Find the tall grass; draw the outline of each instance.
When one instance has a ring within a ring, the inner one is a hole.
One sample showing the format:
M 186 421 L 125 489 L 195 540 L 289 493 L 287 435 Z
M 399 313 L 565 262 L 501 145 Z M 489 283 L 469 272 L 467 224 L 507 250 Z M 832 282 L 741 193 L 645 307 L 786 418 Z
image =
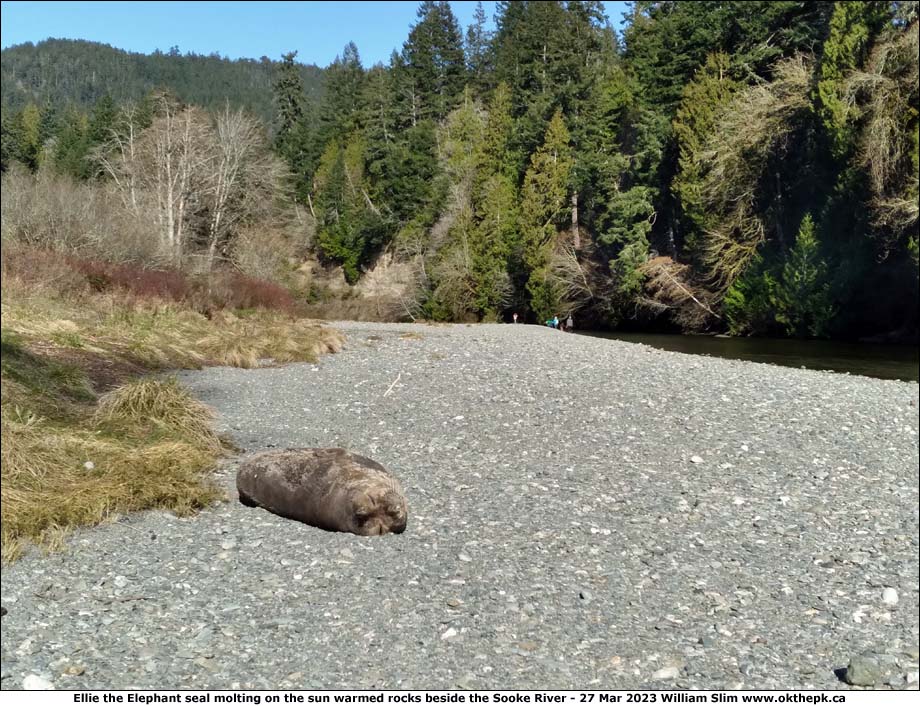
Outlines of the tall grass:
M 221 498 L 209 475 L 225 449 L 211 428 L 211 411 L 190 397 L 173 381 L 138 376 L 149 372 L 209 365 L 256 366 L 266 362 L 315 361 L 320 354 L 338 351 L 344 338 L 313 321 L 292 317 L 283 298 L 264 285 L 235 288 L 228 277 L 225 292 L 167 274 L 102 264 L 90 268 L 53 253 L 34 251 L 3 256 L 0 400 L 0 433 L 2 440 L 2 560 L 16 559 L 30 541 L 54 547 L 72 527 L 95 524 L 128 511 L 159 507 L 185 514 Z M 248 307 L 231 311 L 228 302 Z

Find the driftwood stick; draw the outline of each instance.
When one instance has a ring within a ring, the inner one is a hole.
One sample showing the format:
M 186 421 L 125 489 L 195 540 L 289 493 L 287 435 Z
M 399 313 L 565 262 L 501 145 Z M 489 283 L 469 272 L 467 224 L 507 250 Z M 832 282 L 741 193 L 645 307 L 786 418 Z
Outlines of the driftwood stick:
M 397 377 L 389 387 L 382 397 L 384 397 L 388 396 L 392 391 L 396 384 L 398 383 L 401 378 L 401 372 L 400 372 Z

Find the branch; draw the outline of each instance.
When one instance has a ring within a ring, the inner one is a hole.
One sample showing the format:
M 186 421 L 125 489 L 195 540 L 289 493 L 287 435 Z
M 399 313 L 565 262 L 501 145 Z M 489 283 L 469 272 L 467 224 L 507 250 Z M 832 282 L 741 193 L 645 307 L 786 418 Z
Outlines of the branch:
M 401 372 L 400 372 L 397 377 L 389 387 L 382 397 L 384 397 L 388 396 L 392 391 L 395 386 L 399 381 L 401 378 Z

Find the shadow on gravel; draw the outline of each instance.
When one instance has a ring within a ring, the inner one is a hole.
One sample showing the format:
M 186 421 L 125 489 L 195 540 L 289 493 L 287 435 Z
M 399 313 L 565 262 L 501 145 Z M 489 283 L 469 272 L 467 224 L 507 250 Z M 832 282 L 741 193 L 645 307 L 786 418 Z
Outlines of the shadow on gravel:
M 842 682 L 847 683 L 846 680 L 847 671 L 848 671 L 846 667 L 842 667 L 834 669 L 834 673 L 837 678 Z

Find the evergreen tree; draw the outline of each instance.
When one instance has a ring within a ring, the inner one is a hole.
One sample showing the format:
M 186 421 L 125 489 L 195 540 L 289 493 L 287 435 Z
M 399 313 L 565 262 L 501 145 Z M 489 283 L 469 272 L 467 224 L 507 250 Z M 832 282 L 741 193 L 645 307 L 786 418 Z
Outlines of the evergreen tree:
M 525 176 L 521 198 L 521 232 L 524 249 L 524 259 L 530 271 L 527 288 L 531 296 L 531 306 L 539 318 L 552 315 L 559 302 L 560 293 L 555 291 L 548 277 L 547 267 L 558 229 L 560 216 L 564 213 L 567 203 L 568 188 L 572 161 L 569 134 L 560 111 L 556 111 L 548 125 L 543 145 L 532 155 L 529 168 Z
M 319 220 L 317 239 L 321 254 L 327 259 L 342 265 L 347 282 L 355 283 L 360 275 L 360 269 L 383 240 L 383 225 L 378 214 L 367 206 L 367 186 L 364 174 L 364 145 L 359 133 L 353 133 L 344 144 L 335 139 L 329 142 L 321 158 L 315 177 L 315 203 Z
M 462 91 L 466 76 L 462 37 L 458 23 L 447 1 L 423 0 L 417 12 L 419 22 L 411 29 L 403 50 L 403 57 L 419 101 L 417 119 L 441 120 L 455 107 Z
M 9 152 L 11 157 L 25 165 L 33 173 L 37 170 L 42 157 L 41 122 L 41 112 L 34 103 L 30 103 L 13 117 L 9 128 L 10 136 L 9 141 L 10 145 Z
M 776 319 L 784 328 L 788 335 L 799 337 L 824 337 L 834 313 L 830 295 L 830 289 L 827 277 L 827 267 L 820 254 L 813 221 L 811 214 L 806 214 L 799 229 L 795 244 L 776 284 L 771 297 Z
M 326 75 L 326 92 L 320 108 L 319 117 L 322 131 L 319 139 L 324 141 L 332 137 L 341 138 L 354 132 L 362 127 L 362 120 L 366 114 L 366 109 L 362 102 L 365 95 L 364 90 L 365 74 L 357 47 L 352 41 L 345 46 L 342 56 L 337 56 L 334 62 L 328 67 Z
M 62 125 L 56 140 L 54 154 L 54 163 L 57 170 L 80 179 L 87 179 L 93 174 L 88 158 L 90 147 L 92 143 L 90 137 L 90 123 L 86 116 L 71 105 L 64 113 L 62 117 Z
M 115 128 L 118 117 L 118 107 L 110 95 L 106 94 L 97 101 L 92 110 L 87 128 L 87 137 L 91 145 L 100 145 L 111 137 L 111 130 Z
M 12 124 L 5 113 L 0 118 L 0 173 L 5 173 L 9 168 L 14 158 L 13 135 Z
M 823 46 L 817 93 L 818 112 L 830 139 L 831 148 L 835 156 L 839 158 L 849 155 L 855 138 L 855 130 L 848 123 L 852 121 L 844 95 L 843 81 L 846 75 L 863 63 L 873 40 L 889 15 L 885 2 L 865 1 L 835 2 L 833 14 L 830 21 L 830 33 Z
M 481 2 L 477 2 L 473 23 L 467 29 L 465 46 L 466 52 L 466 67 L 470 82 L 479 95 L 484 94 L 491 85 L 492 61 L 491 33 L 486 28 L 486 16 Z
M 581 108 L 581 119 L 573 132 L 576 155 L 576 164 L 573 170 L 573 188 L 578 197 L 575 216 L 580 228 L 589 233 L 601 233 L 609 228 L 612 215 L 610 209 L 616 195 L 623 186 L 623 178 L 629 167 L 629 160 L 623 153 L 624 140 L 628 137 L 629 122 L 634 106 L 634 98 L 627 76 L 621 66 L 611 66 L 596 80 L 591 92 Z
M 60 117 L 55 103 L 49 99 L 47 99 L 41 109 L 39 123 L 39 133 L 38 140 L 43 149 L 49 141 L 53 139 L 60 127 L 59 123 Z
M 730 60 L 728 54 L 719 53 L 708 56 L 706 63 L 686 86 L 673 123 L 673 128 L 679 153 L 678 170 L 671 183 L 671 188 L 679 204 L 685 227 L 684 251 L 699 264 L 703 264 L 700 255 L 698 238 L 708 227 L 707 219 L 708 213 L 703 202 L 703 152 L 706 140 L 715 128 L 719 112 L 723 110 L 737 89 L 737 83 L 730 76 Z
M 507 85 L 501 83 L 492 94 L 487 116 L 478 145 L 471 157 L 476 170 L 472 186 L 472 195 L 475 223 L 470 239 L 472 266 L 476 292 L 475 304 L 482 315 L 494 320 L 509 303 L 513 288 L 512 275 L 521 270 L 521 251 L 518 227 L 518 198 L 514 160 L 510 153 L 513 126 L 510 95 Z

